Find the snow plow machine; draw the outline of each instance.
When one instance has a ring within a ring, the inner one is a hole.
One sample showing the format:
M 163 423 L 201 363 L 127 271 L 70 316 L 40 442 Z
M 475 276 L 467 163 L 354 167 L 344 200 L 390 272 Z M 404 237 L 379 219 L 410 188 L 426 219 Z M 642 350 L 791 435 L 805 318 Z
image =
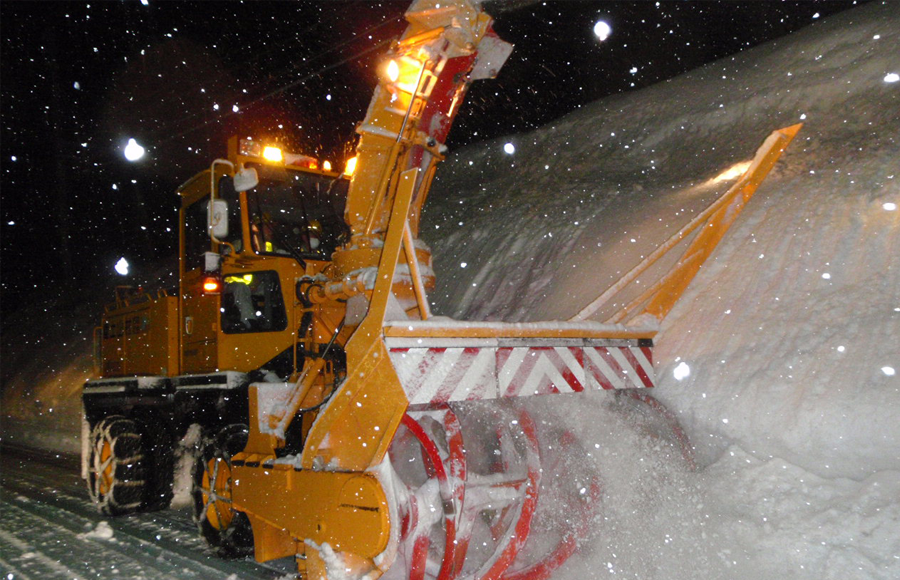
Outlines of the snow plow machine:
M 408 28 L 391 50 L 359 134 L 355 167 L 339 173 L 319 168 L 316 159 L 265 147 L 265 142 L 232 139 L 228 155 L 181 186 L 179 290 L 172 292 L 121 288 L 94 333 L 99 377 L 84 384 L 83 474 L 93 500 L 104 514 L 119 515 L 168 507 L 173 495 L 177 450 L 193 439 L 196 450 L 191 477 L 191 502 L 200 533 L 221 557 L 294 558 L 304 579 L 370 578 L 539 580 L 551 576 L 585 541 L 603 503 L 602 473 L 560 473 L 559 456 L 583 454 L 575 432 L 542 426 L 520 403 L 524 397 L 564 393 L 611 400 L 646 412 L 645 431 L 673 448 L 688 469 L 693 466 L 691 448 L 673 416 L 646 392 L 655 385 L 651 350 L 657 327 L 800 127 L 772 132 L 746 173 L 722 197 L 569 321 L 520 323 L 458 321 L 431 315 L 428 294 L 436 285 L 428 246 L 418 238 L 420 214 L 452 123 L 470 82 L 495 76 L 513 48 L 492 31 L 491 18 L 470 0 L 416 0 L 406 13 Z M 616 304 L 627 304 L 605 322 L 593 322 L 617 294 L 675 248 L 684 249 L 654 284 Z M 565 511 L 565 518 L 541 520 L 551 511 Z

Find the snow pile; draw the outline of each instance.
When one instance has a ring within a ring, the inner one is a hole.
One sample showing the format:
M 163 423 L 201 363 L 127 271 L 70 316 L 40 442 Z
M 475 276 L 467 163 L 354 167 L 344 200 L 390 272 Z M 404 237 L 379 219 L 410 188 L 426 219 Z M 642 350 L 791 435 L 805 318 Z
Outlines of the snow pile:
M 114 535 L 114 531 L 107 521 L 100 521 L 95 528 L 82 534 L 76 535 L 80 539 L 88 539 L 108 541 L 113 539 Z
M 426 211 L 423 233 L 434 250 L 438 286 L 434 311 L 458 318 L 519 321 L 569 318 L 730 185 L 714 178 L 751 156 L 770 130 L 803 121 L 802 131 L 660 329 L 654 354 L 660 379 L 656 395 L 679 414 L 706 468 L 697 478 L 703 535 L 693 539 L 710 545 L 702 577 L 900 578 L 900 421 L 900 261 L 900 85 L 888 81 L 900 66 L 900 16 L 890 4 L 872 4 L 833 17 L 789 37 L 734 56 L 650 89 L 600 101 L 533 133 L 499 139 L 459 152 L 442 167 Z M 650 569 L 616 567 L 618 574 L 646 578 L 694 577 L 689 569 L 680 574 L 674 553 Z M 580 427 L 590 427 L 594 413 L 581 410 L 572 415 Z M 613 572 L 599 554 L 587 569 Z M 506 141 L 515 144 L 515 155 L 502 152 Z M 681 514 L 688 522 L 698 516 L 689 510 Z

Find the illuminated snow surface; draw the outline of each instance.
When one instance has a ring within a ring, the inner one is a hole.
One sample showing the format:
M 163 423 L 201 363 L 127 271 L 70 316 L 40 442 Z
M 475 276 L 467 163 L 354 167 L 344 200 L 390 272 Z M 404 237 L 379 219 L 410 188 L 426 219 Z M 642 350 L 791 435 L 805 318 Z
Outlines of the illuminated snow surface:
M 817 22 L 814 26 L 648 89 L 601 100 L 532 133 L 515 135 L 516 155 L 502 153 L 510 136 L 455 152 L 441 167 L 424 216 L 423 235 L 433 247 L 438 281 L 434 312 L 456 318 L 518 322 L 569 318 L 729 186 L 715 177 L 749 159 L 771 130 L 803 121 L 805 127 L 664 323 L 654 349 L 659 387 L 654 394 L 676 413 L 696 447 L 701 470 L 686 474 L 625 430 L 602 407 L 602 397 L 564 396 L 528 401 L 538 418 L 576 431 L 582 448 L 562 459 L 566 473 L 599 473 L 604 495 L 585 544 L 554 578 L 729 579 L 900 579 L 900 378 L 895 373 L 900 361 L 900 212 L 888 210 L 900 202 L 900 84 L 884 82 L 900 53 L 900 13 L 889 3 L 868 5 Z M 66 329 L 48 327 L 16 377 L 4 372 L 4 439 L 24 435 L 48 448 L 78 450 L 79 384 L 90 374 L 89 345 L 93 320 L 86 306 Z M 4 525 L 8 546 L 30 545 L 28 533 Z M 52 372 L 43 369 L 50 358 L 60 362 Z M 108 541 L 125 542 L 118 530 Z
M 679 487 L 663 486 L 655 500 L 601 531 L 562 577 L 693 578 L 899 578 L 900 568 L 900 378 L 881 369 L 900 364 L 900 218 L 890 209 L 900 198 L 900 90 L 882 80 L 900 52 L 897 15 L 890 6 L 868 6 L 830 18 L 800 32 L 643 91 L 606 99 L 532 133 L 516 135 L 516 157 L 501 156 L 492 142 L 458 153 L 440 169 L 425 217 L 425 236 L 433 246 L 438 282 L 436 311 L 458 318 L 519 321 L 569 318 L 675 231 L 730 184 L 714 180 L 733 165 L 748 160 L 771 130 L 803 121 L 800 134 L 663 325 L 654 350 L 659 386 L 654 394 L 676 412 L 696 447 L 702 470 Z M 583 429 L 593 425 L 590 407 L 570 406 L 569 421 Z M 634 498 L 606 494 L 615 511 Z

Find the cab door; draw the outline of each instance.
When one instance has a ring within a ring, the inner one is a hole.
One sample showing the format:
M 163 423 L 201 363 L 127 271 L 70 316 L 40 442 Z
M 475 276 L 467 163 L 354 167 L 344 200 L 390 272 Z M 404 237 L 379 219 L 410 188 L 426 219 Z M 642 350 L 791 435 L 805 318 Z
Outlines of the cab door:
M 218 369 L 217 350 L 219 297 L 215 295 L 204 295 L 203 290 L 204 273 L 202 269 L 195 269 L 185 274 L 182 284 L 182 329 L 183 360 L 182 373 L 187 374 L 196 374 L 214 372 Z
M 205 196 L 182 208 L 181 214 L 181 306 L 180 313 L 182 356 L 182 374 L 197 374 L 215 372 L 218 367 L 217 353 L 218 325 L 218 317 L 220 298 L 217 294 L 204 294 L 203 284 L 206 273 L 204 268 L 205 262 L 205 253 L 210 251 L 211 242 L 207 229 L 207 210 L 209 197 Z

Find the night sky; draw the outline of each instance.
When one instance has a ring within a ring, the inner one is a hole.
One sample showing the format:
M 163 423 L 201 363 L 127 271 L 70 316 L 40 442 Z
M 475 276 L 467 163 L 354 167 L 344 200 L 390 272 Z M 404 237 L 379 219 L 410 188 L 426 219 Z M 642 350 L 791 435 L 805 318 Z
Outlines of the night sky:
M 136 265 L 149 265 L 176 252 L 176 187 L 224 154 L 227 137 L 237 134 L 278 141 L 288 149 L 341 163 L 353 149 L 355 125 L 362 119 L 371 94 L 379 59 L 405 26 L 401 15 L 410 2 L 169 2 L 128 0 L 93 2 L 0 2 L 2 106 L 0 212 L 2 312 L 20 307 L 22 297 L 46 284 L 85 284 L 114 275 L 113 264 L 122 255 Z M 763 1 L 596 1 L 538 2 L 511 0 L 486 3 L 499 35 L 517 46 L 498 79 L 474 84 L 449 139 L 450 150 L 479 140 L 531 130 L 605 95 L 641 89 L 728 55 L 790 33 L 858 3 L 851 0 L 787 2 Z M 127 163 L 121 152 L 130 137 L 147 147 L 147 156 L 136 164 Z M 598 19 L 605 19 L 613 29 L 610 39 L 599 43 L 591 30 Z

